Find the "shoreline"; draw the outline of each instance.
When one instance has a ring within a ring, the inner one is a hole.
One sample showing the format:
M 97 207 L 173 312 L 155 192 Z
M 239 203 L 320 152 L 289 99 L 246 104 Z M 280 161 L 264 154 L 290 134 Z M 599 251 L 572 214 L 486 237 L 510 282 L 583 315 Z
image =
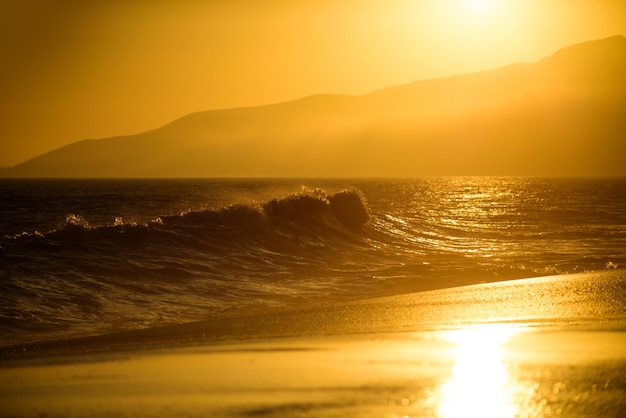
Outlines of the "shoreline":
M 0 367 L 7 362 L 77 354 L 103 354 L 119 351 L 161 349 L 284 338 L 381 333 L 412 332 L 452 329 L 472 325 L 507 323 L 541 327 L 586 326 L 626 329 L 626 314 L 621 318 L 605 318 L 601 321 L 590 315 L 595 308 L 591 307 L 588 312 L 563 314 L 563 305 L 558 311 L 551 308 L 554 301 L 534 298 L 530 289 L 546 285 L 566 289 L 574 294 L 584 292 L 589 285 L 583 283 L 595 278 L 604 282 L 613 280 L 626 283 L 626 270 L 610 270 L 499 281 L 455 286 L 346 302 L 326 303 L 314 308 L 290 309 L 258 315 L 243 315 L 89 336 L 11 345 L 0 347 Z M 527 306 L 511 293 L 523 288 L 533 299 L 534 306 Z M 475 294 L 483 294 L 480 299 L 475 299 Z M 575 299 L 567 302 L 576 305 Z
M 386 287 L 372 295 L 360 295 L 356 298 L 343 297 L 337 300 L 329 301 L 324 298 L 318 301 L 309 302 L 306 306 L 300 307 L 292 305 L 282 306 L 273 308 L 252 306 L 245 306 L 245 311 L 233 308 L 211 317 L 193 319 L 185 322 L 177 322 L 160 325 L 153 325 L 142 328 L 131 328 L 111 330 L 96 330 L 82 334 L 65 330 L 60 332 L 58 336 L 48 330 L 39 338 L 11 338 L 9 343 L 4 344 L 0 340 L 0 362 L 3 351 L 11 350 L 12 351 L 26 349 L 28 352 L 43 346 L 47 347 L 72 341 L 80 341 L 104 338 L 111 336 L 125 338 L 151 332 L 150 330 L 160 330 L 167 331 L 172 328 L 183 327 L 181 328 L 193 327 L 193 324 L 206 324 L 210 327 L 225 321 L 237 321 L 243 318 L 263 317 L 315 309 L 315 307 L 349 304 L 367 300 L 398 296 L 492 283 L 530 279 L 526 277 L 504 277 L 490 276 L 486 278 L 474 275 L 470 278 L 452 277 L 444 279 L 427 279 L 421 278 L 417 280 L 409 276 L 402 276 L 372 276 L 377 279 L 386 281 Z M 533 276 L 529 278 L 545 277 L 546 276 Z
M 115 416 L 139 417 L 194 416 L 227 418 L 266 417 L 328 418 L 340 416 L 375 417 L 428 416 L 442 418 L 535 416 L 539 418 L 561 416 L 621 418 L 626 410 L 626 351 L 626 272 L 617 270 L 491 283 L 379 298 L 273 314 L 190 324 L 46 343 L 22 352 L 0 351 L 0 417 Z

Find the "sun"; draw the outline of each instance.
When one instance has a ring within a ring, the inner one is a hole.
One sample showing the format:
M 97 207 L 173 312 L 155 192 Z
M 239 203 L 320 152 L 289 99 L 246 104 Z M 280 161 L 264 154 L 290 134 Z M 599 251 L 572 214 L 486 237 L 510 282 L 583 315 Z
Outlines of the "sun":
M 463 0 L 463 5 L 467 14 L 471 16 L 477 17 L 484 16 L 491 13 L 494 7 L 495 0 Z

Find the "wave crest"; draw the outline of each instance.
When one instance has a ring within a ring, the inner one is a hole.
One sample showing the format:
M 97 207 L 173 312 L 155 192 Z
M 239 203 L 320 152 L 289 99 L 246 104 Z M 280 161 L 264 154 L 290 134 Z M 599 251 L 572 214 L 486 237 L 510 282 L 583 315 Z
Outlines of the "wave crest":
M 28 234 L 13 237 L 14 242 L 32 241 L 51 244 L 55 242 L 70 245 L 97 242 L 103 245 L 143 245 L 149 241 L 160 240 L 167 234 L 169 241 L 181 243 L 184 235 L 200 246 L 202 242 L 237 244 L 230 241 L 246 238 L 248 245 L 251 239 L 266 243 L 279 241 L 288 237 L 308 237 L 307 240 L 319 240 L 326 241 L 330 236 L 343 237 L 347 234 L 358 233 L 370 219 L 369 210 L 365 199 L 360 192 L 352 190 L 344 190 L 328 196 L 323 190 L 315 189 L 289 195 L 285 197 L 272 199 L 261 204 L 236 204 L 216 210 L 189 211 L 178 215 L 163 215 L 146 224 L 127 223 L 120 217 L 116 217 L 112 225 L 94 226 L 81 216 L 72 213 L 67 215 L 63 228 L 43 234 Z M 183 246 L 189 244 L 189 240 L 185 238 Z M 232 231 L 239 231 L 234 236 Z
M 359 191 L 347 191 L 347 190 L 335 194 L 330 197 L 329 200 L 330 207 L 335 217 L 343 224 L 351 229 L 358 228 L 369 222 L 370 216 L 369 210 L 364 196 Z
M 359 229 L 369 221 L 369 210 L 365 199 L 360 192 L 345 190 L 328 196 L 322 191 L 318 189 L 316 191 L 291 196 L 281 199 L 275 199 L 268 202 L 263 206 L 263 210 L 266 215 L 299 222 L 309 222 L 315 219 L 333 219 L 351 230 Z
M 260 207 L 256 206 L 239 204 L 216 210 L 191 211 L 178 215 L 161 216 L 149 224 L 150 227 L 199 226 L 222 225 L 247 227 L 259 226 L 268 221 L 273 223 L 290 222 L 305 226 L 317 222 L 322 222 L 326 224 L 338 224 L 351 230 L 359 229 L 369 221 L 369 210 L 365 199 L 359 191 L 345 190 L 329 196 L 323 191 L 319 189 L 281 197 L 264 202 Z

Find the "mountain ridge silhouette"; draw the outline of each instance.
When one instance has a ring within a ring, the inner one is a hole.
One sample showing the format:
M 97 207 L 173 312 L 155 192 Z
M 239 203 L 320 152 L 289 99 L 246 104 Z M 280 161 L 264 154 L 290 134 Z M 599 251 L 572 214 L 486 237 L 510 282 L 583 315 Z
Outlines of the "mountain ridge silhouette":
M 626 172 L 622 157 L 626 155 L 626 76 L 626 38 L 621 35 L 566 47 L 534 63 L 516 63 L 492 70 L 410 83 L 386 88 L 363 95 L 316 95 L 269 105 L 194 112 L 156 129 L 141 134 L 78 141 L 0 171 L 2 177 L 366 177 L 442 175 L 542 175 L 546 176 L 599 175 L 624 176 Z

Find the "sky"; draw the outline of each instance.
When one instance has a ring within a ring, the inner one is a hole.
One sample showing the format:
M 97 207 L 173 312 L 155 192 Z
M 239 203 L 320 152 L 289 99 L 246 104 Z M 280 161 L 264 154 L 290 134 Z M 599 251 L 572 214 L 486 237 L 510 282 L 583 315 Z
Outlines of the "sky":
M 0 0 L 0 111 L 0 166 L 11 166 L 48 151 L 79 140 L 133 134 L 155 129 L 187 114 L 198 111 L 276 103 L 319 93 L 364 94 L 383 88 L 420 80 L 491 69 L 517 62 L 534 62 L 567 45 L 626 33 L 626 0 L 320 0 L 316 1 L 272 0 L 203 1 L 117 0 L 87 2 L 80 0 Z

